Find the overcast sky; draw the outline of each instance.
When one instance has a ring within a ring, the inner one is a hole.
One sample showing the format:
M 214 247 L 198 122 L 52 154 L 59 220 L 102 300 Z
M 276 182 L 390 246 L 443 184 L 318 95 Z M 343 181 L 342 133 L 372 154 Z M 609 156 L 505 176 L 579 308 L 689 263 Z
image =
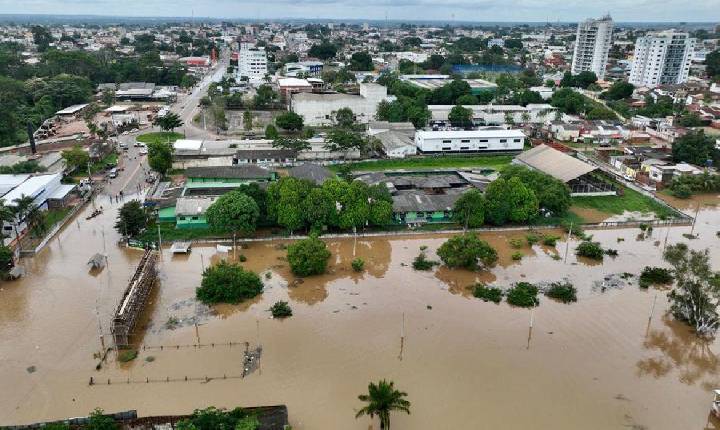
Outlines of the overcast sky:
M 193 15 L 222 18 L 321 18 L 382 19 L 403 20 L 522 21 L 574 21 L 610 13 L 616 21 L 698 21 L 707 22 L 720 21 L 720 0 L 489 0 L 0 0 L 0 13 L 13 14 L 37 13 L 42 14 L 73 14 L 176 17 Z

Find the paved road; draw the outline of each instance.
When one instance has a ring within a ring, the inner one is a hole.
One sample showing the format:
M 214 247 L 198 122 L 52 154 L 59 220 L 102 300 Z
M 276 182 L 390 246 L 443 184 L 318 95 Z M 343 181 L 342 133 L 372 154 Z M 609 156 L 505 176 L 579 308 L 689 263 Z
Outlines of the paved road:
M 184 123 L 183 131 L 187 138 L 202 139 L 214 139 L 219 137 L 209 131 L 205 131 L 200 127 L 196 127 L 193 123 L 193 119 L 199 110 L 198 105 L 201 98 L 206 95 L 209 87 L 212 83 L 220 82 L 229 64 L 229 58 L 225 57 L 220 60 L 213 70 L 208 73 L 194 89 L 190 94 L 180 96 L 177 101 L 171 109 L 174 112 L 179 114 Z

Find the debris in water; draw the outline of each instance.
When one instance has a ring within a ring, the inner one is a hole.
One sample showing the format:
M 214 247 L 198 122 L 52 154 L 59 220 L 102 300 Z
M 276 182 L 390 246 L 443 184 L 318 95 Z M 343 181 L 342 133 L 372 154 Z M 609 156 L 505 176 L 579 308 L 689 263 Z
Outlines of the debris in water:
M 431 310 L 432 310 L 432 306 L 431 305 L 428 305 L 427 304 L 426 309 Z
M 30 366 L 26 369 L 28 373 L 32 374 L 33 373 L 36 371 L 36 366 L 32 365 L 34 366 Z
M 622 289 L 631 283 L 627 281 L 631 278 L 627 275 L 632 275 L 625 272 L 626 273 L 614 274 L 609 274 L 604 277 L 602 281 L 594 281 L 592 289 L 593 291 L 597 291 L 604 292 L 609 289 Z

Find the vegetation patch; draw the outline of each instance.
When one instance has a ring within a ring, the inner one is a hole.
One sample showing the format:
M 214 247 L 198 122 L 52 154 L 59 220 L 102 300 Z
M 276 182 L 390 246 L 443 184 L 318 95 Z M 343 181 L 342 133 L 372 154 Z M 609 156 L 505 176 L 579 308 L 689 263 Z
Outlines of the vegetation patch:
M 173 132 L 150 132 L 137 136 L 136 139 L 139 142 L 149 145 L 161 143 L 173 143 L 179 139 L 183 138 L 183 135 L 181 133 Z
M 533 307 L 539 305 L 538 292 L 538 288 L 533 284 L 525 282 L 519 282 L 512 288 L 507 291 L 506 299 L 509 304 L 520 307 Z
M 240 265 L 227 262 L 223 260 L 218 264 L 208 268 L 203 272 L 203 279 L 200 287 L 196 289 L 196 295 L 197 299 L 206 304 L 223 303 L 239 303 L 245 300 L 253 298 L 263 292 L 263 284 L 259 276 L 253 272 L 244 270 Z
M 488 287 L 484 284 L 477 284 L 474 286 L 473 293 L 474 297 L 481 299 L 486 302 L 490 301 L 496 303 L 500 303 L 503 297 L 503 293 L 501 289 L 496 287 Z
M 486 242 L 481 240 L 474 234 L 468 233 L 462 235 L 458 235 L 451 238 L 441 245 L 437 252 L 444 264 L 451 268 L 460 267 L 472 270 L 491 266 L 498 260 L 497 251 Z
M 415 270 L 427 271 L 431 270 L 434 266 L 439 264 L 439 262 L 427 259 L 424 251 L 421 251 L 419 255 L 414 259 L 412 265 Z
M 288 246 L 287 255 L 288 260 L 291 269 L 294 274 L 300 276 L 310 276 L 325 273 L 328 260 L 331 254 L 327 248 L 325 243 L 316 236 L 313 236 L 296 242 Z
M 500 156 L 438 156 L 418 158 L 400 159 L 396 160 L 392 159 L 385 160 L 356 162 L 348 165 L 351 171 L 376 171 L 406 169 L 421 169 L 473 167 L 484 167 L 495 170 L 500 170 L 510 164 L 514 157 L 502 155 Z M 331 170 L 340 171 L 339 165 L 330 166 Z
M 519 261 L 523 258 L 524 254 L 521 252 L 516 252 L 512 254 L 511 257 L 513 261 Z
M 652 285 L 666 285 L 671 284 L 674 280 L 671 270 L 666 268 L 646 266 L 641 273 L 639 280 L 639 286 L 642 288 L 647 288 Z
M 270 310 L 273 318 L 286 318 L 292 316 L 292 310 L 288 303 L 284 301 L 279 301 L 274 303 Z
M 121 352 L 120 352 L 118 356 L 118 360 L 119 362 L 126 363 L 132 361 L 136 359 L 138 355 L 138 351 L 136 350 L 125 350 Z
M 545 292 L 545 295 L 549 297 L 559 301 L 563 303 L 577 302 L 576 289 L 571 283 L 567 282 L 554 282 L 549 286 Z
M 605 252 L 601 246 L 599 242 L 585 241 L 580 243 L 576 249 L 576 255 L 579 256 L 601 261 L 603 259 Z
M 522 248 L 525 243 L 525 242 L 523 239 L 519 238 L 513 238 L 509 240 L 509 243 L 513 249 L 518 249 Z
M 557 242 L 560 238 L 559 236 L 549 235 L 543 237 L 542 241 L 542 245 L 552 247 L 556 246 Z
M 196 430 L 229 429 L 244 430 L 255 430 L 259 428 L 260 424 L 256 416 L 240 408 L 236 408 L 231 410 L 220 409 L 213 407 L 200 410 L 195 410 L 190 417 L 177 423 L 175 429 Z
M 355 258 L 351 263 L 352 269 L 356 272 L 362 272 L 364 269 L 365 261 L 361 258 Z
M 663 219 L 672 218 L 677 215 L 673 210 L 647 196 L 628 188 L 624 188 L 622 195 L 610 196 L 586 196 L 572 198 L 573 205 L 580 207 L 595 209 L 601 212 L 614 215 L 621 215 L 627 212 L 654 213 L 658 218 Z

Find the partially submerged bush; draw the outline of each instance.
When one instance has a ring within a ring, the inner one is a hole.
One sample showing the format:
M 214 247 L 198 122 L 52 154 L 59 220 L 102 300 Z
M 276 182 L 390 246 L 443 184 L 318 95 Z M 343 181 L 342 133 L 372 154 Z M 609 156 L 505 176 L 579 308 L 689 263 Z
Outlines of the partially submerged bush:
M 609 249 L 604 250 L 605 254 L 611 257 L 615 257 L 618 256 L 618 252 L 616 249 L 612 249 L 608 248 Z
M 538 289 L 535 285 L 525 282 L 519 282 L 514 287 L 507 291 L 506 298 L 507 296 L 507 302 L 512 305 L 522 307 L 533 307 L 539 305 L 538 293 Z
M 137 358 L 138 354 L 138 350 L 125 350 L 121 352 L 120 352 L 118 356 L 118 361 L 119 361 L 123 363 L 129 362 Z
M 557 241 L 561 238 L 553 235 L 544 236 L 542 241 L 543 245 L 552 247 L 556 246 Z
M 292 310 L 288 303 L 284 301 L 277 301 L 270 309 L 273 318 L 284 318 L 292 316 Z
M 427 271 L 431 270 L 434 266 L 439 264 L 437 261 L 427 260 L 425 252 L 421 252 L 413 261 L 412 265 L 415 270 Z
M 523 257 L 524 256 L 523 253 L 519 252 L 516 252 L 512 254 L 511 257 L 513 261 L 520 261 Z
M 577 302 L 576 289 L 572 284 L 568 282 L 555 282 L 549 285 L 551 286 L 545 291 L 545 295 L 549 297 L 564 303 Z
M 645 266 L 639 278 L 639 286 L 642 288 L 647 288 L 651 285 L 664 285 L 671 284 L 674 280 L 671 270 L 665 268 Z
M 306 239 L 300 240 L 288 246 L 287 257 L 292 271 L 295 275 L 302 276 L 310 276 L 325 273 L 327 265 L 327 261 L 331 255 L 330 251 L 326 249 L 326 244 L 316 236 L 312 236 Z
M 488 287 L 483 284 L 476 284 L 473 290 L 474 297 L 481 299 L 486 302 L 490 301 L 495 303 L 499 303 L 502 299 L 503 293 L 500 288 L 492 287 Z
M 445 265 L 452 268 L 460 267 L 472 270 L 493 265 L 498 259 L 496 251 L 486 242 L 480 239 L 474 234 L 468 233 L 451 237 L 439 248 L 437 253 Z
M 352 269 L 356 272 L 360 272 L 364 270 L 364 266 L 365 262 L 362 258 L 355 258 L 351 263 Z
M 605 253 L 599 242 L 585 241 L 580 243 L 576 249 L 576 255 L 583 257 L 598 260 L 603 260 L 604 253 Z
M 525 236 L 528 245 L 531 246 L 535 244 L 539 243 L 542 238 L 540 235 L 534 233 L 530 233 Z
M 524 243 L 524 241 L 520 238 L 513 238 L 509 240 L 509 243 L 513 248 L 518 249 L 523 247 Z
M 200 287 L 196 289 L 196 298 L 205 304 L 224 303 L 238 303 L 254 297 L 263 292 L 263 284 L 259 276 L 253 272 L 244 270 L 239 264 L 228 263 L 223 259 L 219 264 L 207 268 L 203 273 L 203 278 Z

